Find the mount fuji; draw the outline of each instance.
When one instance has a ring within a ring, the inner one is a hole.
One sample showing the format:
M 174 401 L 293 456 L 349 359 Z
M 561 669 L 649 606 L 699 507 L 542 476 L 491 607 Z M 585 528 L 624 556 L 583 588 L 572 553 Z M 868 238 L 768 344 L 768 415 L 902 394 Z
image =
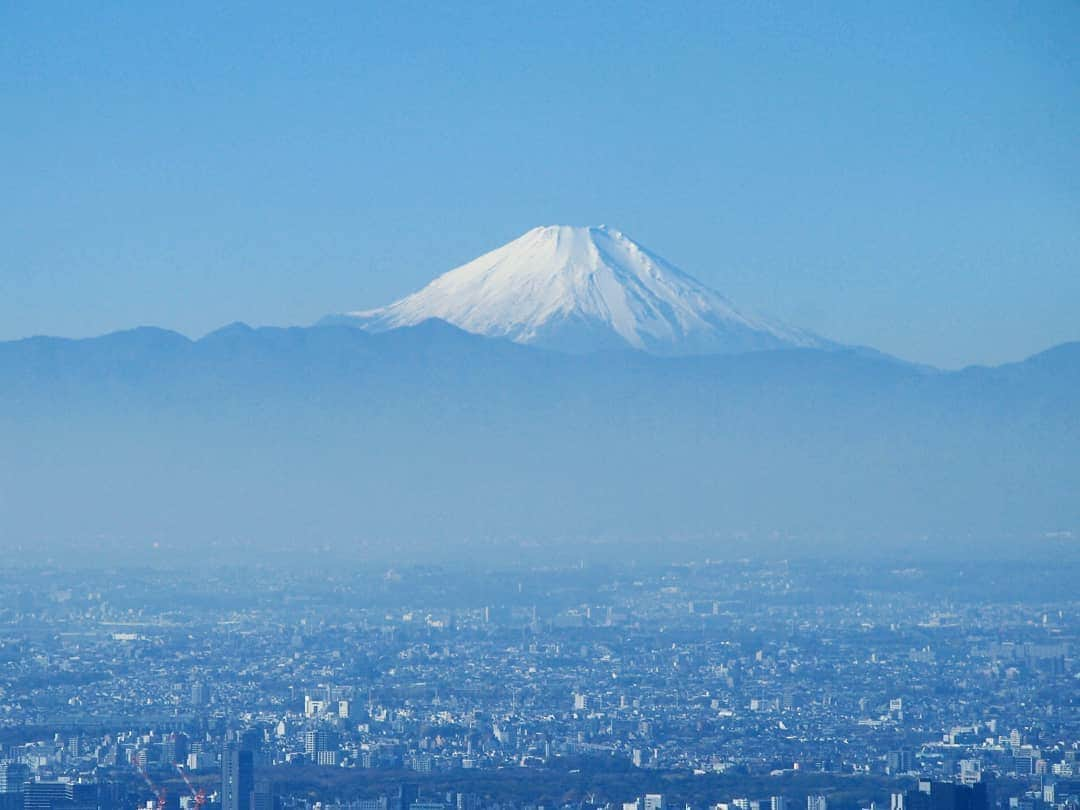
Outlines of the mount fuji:
M 440 319 L 470 333 L 576 354 L 605 350 L 635 349 L 658 355 L 732 354 L 758 350 L 790 348 L 828 348 L 835 345 L 811 333 L 747 312 L 619 231 L 606 226 L 588 227 L 550 226 L 538 228 L 439 277 L 420 290 L 385 307 L 328 316 L 319 325 L 351 325 L 375 332 L 416 325 L 428 319 Z
M 145 537 L 163 540 L 162 554 L 192 548 L 249 565 L 251 553 L 282 552 L 309 566 L 311 548 L 355 549 L 358 560 L 459 561 L 463 555 L 550 564 L 552 556 L 671 560 L 676 546 L 700 557 L 832 549 L 845 555 L 897 551 L 904 560 L 940 553 L 985 559 L 990 545 L 1000 554 L 1080 555 L 1080 343 L 1057 347 L 1016 364 L 951 371 L 928 370 L 866 349 L 840 346 L 748 315 L 613 230 L 547 228 L 532 232 L 387 308 L 342 318 L 352 326 L 252 328 L 237 322 L 196 340 L 153 326 L 86 339 L 36 337 L 0 344 L 0 548 L 48 549 L 59 558 L 142 549 Z

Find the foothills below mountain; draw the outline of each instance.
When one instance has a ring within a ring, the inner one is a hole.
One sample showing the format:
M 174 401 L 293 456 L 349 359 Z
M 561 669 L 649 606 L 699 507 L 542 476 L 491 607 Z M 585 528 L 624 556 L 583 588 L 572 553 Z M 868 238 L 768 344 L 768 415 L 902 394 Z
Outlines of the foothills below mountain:
M 379 558 L 527 552 L 676 557 L 677 541 L 720 557 L 744 546 L 784 555 L 805 547 L 863 554 L 886 548 L 931 552 L 1026 554 L 1048 545 L 1075 548 L 1080 505 L 1080 344 L 1063 345 L 1017 364 L 942 373 L 855 350 L 800 348 L 727 355 L 661 358 L 638 352 L 571 355 L 473 335 L 438 320 L 378 334 L 345 327 L 251 329 L 238 323 L 197 340 L 149 327 L 85 340 L 34 338 L 0 344 L 0 542 L 6 547 L 149 548 L 152 540 L 172 554 L 216 543 L 214 555 L 335 547 Z

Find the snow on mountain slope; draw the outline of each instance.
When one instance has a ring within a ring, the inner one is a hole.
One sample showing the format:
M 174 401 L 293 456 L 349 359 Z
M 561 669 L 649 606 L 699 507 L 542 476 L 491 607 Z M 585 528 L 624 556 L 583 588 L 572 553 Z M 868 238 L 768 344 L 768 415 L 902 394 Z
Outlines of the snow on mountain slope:
M 412 325 L 438 317 L 468 332 L 574 353 L 631 348 L 664 355 L 727 353 L 790 347 L 818 347 L 832 344 L 810 333 L 753 315 L 736 308 L 731 302 L 613 228 L 549 226 L 536 228 L 511 242 L 441 276 L 418 291 L 386 307 L 331 316 L 322 323 L 346 323 L 377 332 Z

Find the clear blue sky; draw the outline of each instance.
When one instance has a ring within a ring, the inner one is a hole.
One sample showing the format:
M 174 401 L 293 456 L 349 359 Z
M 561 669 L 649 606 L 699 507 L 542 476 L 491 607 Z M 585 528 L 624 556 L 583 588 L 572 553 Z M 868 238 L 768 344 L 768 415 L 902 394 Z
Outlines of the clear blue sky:
M 1016 359 L 1080 334 L 1080 3 L 1028 3 L 478 3 L 108 3 L 4 3 L 0 10 L 0 340 L 41 333 L 81 336 L 142 324 L 167 326 L 194 336 L 237 319 L 256 324 L 309 323 L 328 312 L 380 305 L 538 224 L 611 224 L 741 303 L 838 339 L 945 366 Z

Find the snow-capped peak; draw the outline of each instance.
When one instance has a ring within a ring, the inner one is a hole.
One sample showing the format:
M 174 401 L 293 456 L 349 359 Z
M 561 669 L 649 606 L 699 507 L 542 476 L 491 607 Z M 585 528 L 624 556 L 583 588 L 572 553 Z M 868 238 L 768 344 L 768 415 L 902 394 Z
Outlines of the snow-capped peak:
M 349 323 L 375 331 L 413 325 L 437 317 L 470 332 L 571 352 L 632 348 L 664 355 L 726 353 L 796 346 L 823 346 L 827 342 L 811 334 L 748 313 L 618 231 L 608 227 L 549 226 L 534 228 L 511 242 L 438 277 L 422 289 L 386 307 L 332 316 L 328 321 Z

